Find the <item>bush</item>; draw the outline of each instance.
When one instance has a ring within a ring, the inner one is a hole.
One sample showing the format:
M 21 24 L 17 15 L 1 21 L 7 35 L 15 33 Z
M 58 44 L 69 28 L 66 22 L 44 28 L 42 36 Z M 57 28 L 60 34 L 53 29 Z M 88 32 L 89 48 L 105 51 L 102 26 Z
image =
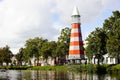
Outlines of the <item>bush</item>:
M 120 73 L 120 64 L 115 64 L 117 65 L 111 65 L 107 67 L 107 72 L 111 74 L 114 73 Z
M 9 70 L 7 69 L 12 70 L 25 70 L 29 68 L 31 66 L 0 66 L 0 69 L 6 69 Z

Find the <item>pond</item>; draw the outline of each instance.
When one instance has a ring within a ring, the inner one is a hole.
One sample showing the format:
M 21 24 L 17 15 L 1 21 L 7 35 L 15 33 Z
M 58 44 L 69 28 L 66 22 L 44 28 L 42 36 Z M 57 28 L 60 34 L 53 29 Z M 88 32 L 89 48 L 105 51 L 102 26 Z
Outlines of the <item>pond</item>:
M 8 70 L 4 71 L 0 71 L 0 80 L 120 80 L 120 79 L 119 75 L 107 75 L 109 74 L 101 75 L 93 74 L 81 73 L 66 71 L 67 72 L 55 71 L 48 71 L 32 70 Z

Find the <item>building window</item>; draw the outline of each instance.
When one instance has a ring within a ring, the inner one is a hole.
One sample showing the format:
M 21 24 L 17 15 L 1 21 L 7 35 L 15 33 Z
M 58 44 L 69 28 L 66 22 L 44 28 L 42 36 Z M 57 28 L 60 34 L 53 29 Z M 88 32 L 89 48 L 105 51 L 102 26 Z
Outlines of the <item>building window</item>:
M 106 63 L 108 63 L 108 57 L 106 57 Z
M 111 56 L 110 58 L 110 62 L 113 62 L 113 58 Z

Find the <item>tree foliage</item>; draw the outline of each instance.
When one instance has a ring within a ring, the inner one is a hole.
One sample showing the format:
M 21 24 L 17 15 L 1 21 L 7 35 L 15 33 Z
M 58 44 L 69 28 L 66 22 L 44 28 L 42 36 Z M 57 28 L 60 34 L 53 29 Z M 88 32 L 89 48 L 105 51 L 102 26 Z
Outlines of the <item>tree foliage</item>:
M 9 62 L 10 64 L 11 60 L 11 59 L 13 55 L 9 47 L 10 46 L 5 45 L 7 46 L 3 47 L 4 58 L 4 62 L 6 62 L 7 66 Z
M 93 56 L 94 56 L 99 59 L 98 60 L 98 62 L 100 58 L 103 59 L 102 56 L 103 55 L 107 53 L 112 57 L 116 57 L 120 55 L 120 12 L 118 11 L 114 11 L 112 16 L 105 20 L 103 24 L 103 27 L 101 28 L 97 28 L 89 34 L 89 35 L 86 39 L 87 43 L 87 47 L 85 48 L 86 54 L 90 61 L 90 58 L 91 60 Z
M 118 11 L 114 11 L 112 16 L 105 20 L 104 25 L 103 23 L 103 28 L 106 33 L 108 38 L 107 41 L 106 47 L 108 52 L 110 56 L 114 57 L 118 57 L 120 54 L 120 12 Z
M 63 56 L 68 55 L 69 47 L 70 39 L 70 35 L 71 29 L 67 27 L 63 29 L 62 28 L 60 36 L 58 37 L 57 48 L 57 52 L 59 56 Z
M 22 48 L 20 48 L 18 54 L 17 52 L 16 58 L 18 61 L 18 65 L 22 65 L 22 61 L 26 60 L 25 59 L 24 54 L 24 49 Z
M 13 55 L 8 45 L 4 46 L 6 47 L 0 48 L 0 63 L 2 66 L 4 61 L 8 66 L 8 62 L 9 64 L 11 61 L 11 59 Z
M 33 57 L 37 60 L 39 60 L 42 55 L 43 59 L 47 60 L 49 56 L 50 57 L 54 59 L 57 59 L 55 58 L 61 56 L 66 56 L 68 52 L 69 48 L 70 34 L 70 29 L 66 27 L 67 28 L 62 29 L 61 34 L 58 38 L 58 39 L 57 43 L 56 41 L 49 41 L 46 39 L 41 38 L 37 37 L 36 37 L 32 39 L 28 39 L 25 44 L 25 48 L 22 48 L 18 51 L 20 52 L 16 55 L 18 60 L 18 62 L 19 60 L 21 65 L 21 61 L 29 62 L 30 58 L 34 58 Z
M 0 48 L 0 65 L 3 65 L 4 59 L 5 58 L 4 55 L 3 50 L 4 49 Z
M 95 31 L 91 32 L 91 34 L 87 37 L 86 42 L 87 40 L 87 46 L 85 50 L 86 50 L 86 54 L 90 61 L 93 57 L 94 54 L 95 58 L 99 59 L 98 60 L 98 65 L 99 63 L 99 61 L 103 59 L 102 55 L 106 54 L 107 53 L 106 46 L 106 41 L 107 37 L 104 31 L 100 28 L 96 28 Z

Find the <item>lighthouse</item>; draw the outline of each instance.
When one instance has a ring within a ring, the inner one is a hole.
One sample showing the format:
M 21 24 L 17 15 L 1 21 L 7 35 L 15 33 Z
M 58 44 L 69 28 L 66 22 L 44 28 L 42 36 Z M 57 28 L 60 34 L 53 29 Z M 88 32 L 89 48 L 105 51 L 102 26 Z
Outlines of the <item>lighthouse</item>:
M 80 16 L 79 12 L 77 7 L 74 7 L 73 12 L 71 17 L 72 19 L 72 25 L 70 37 L 70 42 L 69 51 L 68 60 L 72 61 L 73 62 L 74 60 L 74 63 L 79 63 L 83 58 L 84 60 L 84 51 L 82 37 L 81 29 Z

